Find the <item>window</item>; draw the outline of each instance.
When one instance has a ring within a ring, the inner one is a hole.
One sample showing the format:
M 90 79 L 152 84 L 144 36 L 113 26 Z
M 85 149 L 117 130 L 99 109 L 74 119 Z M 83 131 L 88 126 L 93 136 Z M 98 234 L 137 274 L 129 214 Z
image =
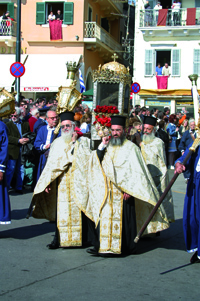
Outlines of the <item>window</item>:
M 180 76 L 180 49 L 172 49 L 172 58 L 171 62 L 172 70 L 172 74 L 170 75 L 175 76 Z
M 150 50 L 145 50 L 145 76 L 153 76 L 155 73 L 155 69 L 159 62 L 161 66 L 161 67 L 165 65 L 167 62 L 170 67 L 171 65 L 171 75 L 175 77 L 176 76 L 180 76 L 180 49 L 165 50 L 161 50 L 149 49 Z
M 200 7 L 200 0 L 195 0 L 195 7 Z
M 51 10 L 56 15 L 58 10 L 60 10 L 63 15 L 63 24 L 73 25 L 73 17 L 74 3 L 72 2 L 37 2 L 36 5 L 36 24 L 45 24 L 47 23 L 47 19 L 50 12 Z
M 0 4 L 0 16 L 4 16 L 2 15 L 7 11 L 9 11 L 10 15 L 10 17 L 14 19 L 14 3 L 3 3 L 5 4 Z M 4 2 L 3 0 L 2 2 Z
M 196 74 L 200 75 L 200 49 L 194 49 L 193 65 L 193 73 Z
M 88 22 L 92 22 L 92 7 L 90 6 L 88 6 Z
M 154 71 L 155 67 L 154 69 L 155 63 L 154 64 L 155 56 L 155 50 L 149 49 L 151 50 L 145 50 L 145 76 L 153 76 L 154 72 L 155 73 Z

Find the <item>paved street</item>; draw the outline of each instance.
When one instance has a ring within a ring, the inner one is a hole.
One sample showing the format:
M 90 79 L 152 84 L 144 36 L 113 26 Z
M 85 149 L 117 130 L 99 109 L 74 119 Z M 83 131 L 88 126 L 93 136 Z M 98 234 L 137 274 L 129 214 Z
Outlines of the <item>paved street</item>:
M 182 227 L 182 211 L 186 186 L 182 174 L 173 186 L 173 192 L 176 218 L 176 222 L 171 225 L 170 229 L 162 232 L 160 237 L 141 239 L 138 244 L 138 250 L 136 255 L 120 258 L 104 258 L 92 256 L 87 253 L 85 248 L 77 249 L 66 249 L 48 250 L 46 246 L 52 239 L 54 225 L 44 220 L 37 220 L 33 218 L 25 219 L 27 209 L 30 203 L 31 194 L 28 190 L 22 197 L 11 192 L 12 224 L 7 226 L 0 226 L 0 244 L 1 248 L 0 267 L 0 300 L 58 300 L 62 298 L 62 300 L 133 300 L 199 300 L 199 264 L 189 265 L 190 256 L 185 250 Z M 169 171 L 171 177 L 174 171 Z

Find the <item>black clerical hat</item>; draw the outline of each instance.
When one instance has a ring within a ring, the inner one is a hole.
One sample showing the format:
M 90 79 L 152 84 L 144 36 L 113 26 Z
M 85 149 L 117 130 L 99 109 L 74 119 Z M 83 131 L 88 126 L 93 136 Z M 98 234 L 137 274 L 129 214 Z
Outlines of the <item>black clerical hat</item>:
M 146 124 L 150 125 L 155 126 L 157 122 L 157 118 L 150 116 L 145 116 L 144 119 L 144 124 Z
M 114 115 L 116 116 L 111 116 L 111 125 L 118 125 L 125 126 L 126 122 L 126 117 L 124 116 L 118 115 Z
M 61 121 L 61 122 L 65 120 L 67 120 L 74 121 L 74 117 L 75 113 L 70 111 L 66 111 L 64 112 L 59 114 Z
M 42 113 L 46 113 L 49 109 L 51 107 L 42 107 L 44 108 L 39 108 L 38 111 Z

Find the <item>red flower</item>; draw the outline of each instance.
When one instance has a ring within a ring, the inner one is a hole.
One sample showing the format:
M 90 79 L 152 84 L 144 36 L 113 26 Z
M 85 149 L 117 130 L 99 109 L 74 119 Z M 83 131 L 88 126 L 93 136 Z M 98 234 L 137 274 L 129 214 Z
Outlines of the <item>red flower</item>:
M 111 110 L 111 114 L 114 114 L 115 111 L 113 110 Z
M 98 121 L 94 121 L 93 124 L 95 125 L 97 122 Z
M 96 108 L 95 110 L 94 108 L 94 112 L 97 112 Z
M 113 110 L 116 110 L 118 108 L 115 106 L 113 106 Z

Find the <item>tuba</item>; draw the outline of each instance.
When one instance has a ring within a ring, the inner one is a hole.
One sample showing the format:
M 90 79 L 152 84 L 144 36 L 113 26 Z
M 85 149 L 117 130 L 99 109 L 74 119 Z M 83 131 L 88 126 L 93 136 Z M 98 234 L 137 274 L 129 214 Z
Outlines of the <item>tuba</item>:
M 4 117 L 8 116 L 15 111 L 15 99 L 14 95 L 10 93 L 6 90 L 4 88 L 0 88 L 0 117 Z

